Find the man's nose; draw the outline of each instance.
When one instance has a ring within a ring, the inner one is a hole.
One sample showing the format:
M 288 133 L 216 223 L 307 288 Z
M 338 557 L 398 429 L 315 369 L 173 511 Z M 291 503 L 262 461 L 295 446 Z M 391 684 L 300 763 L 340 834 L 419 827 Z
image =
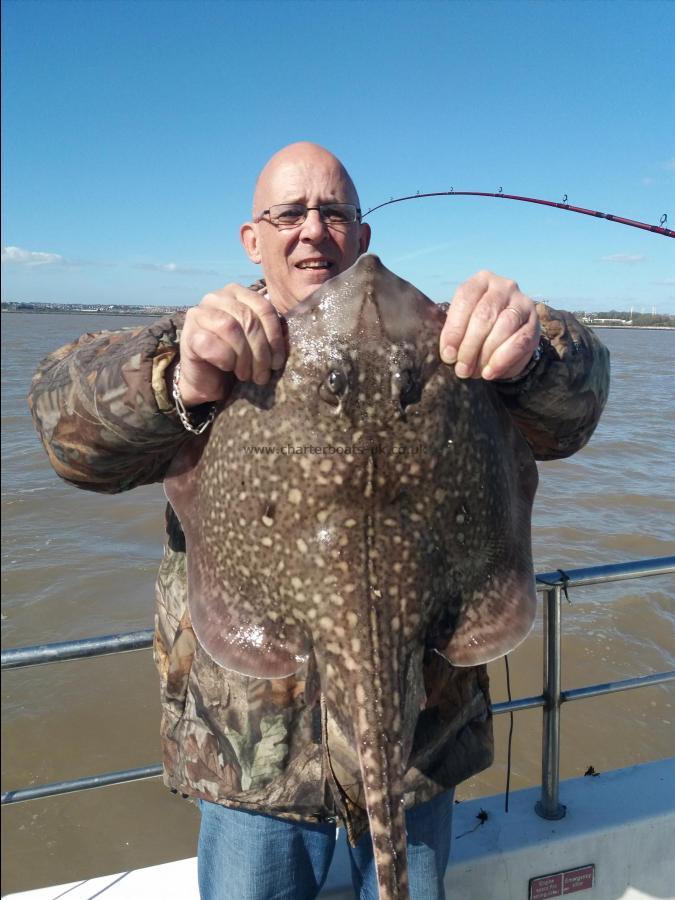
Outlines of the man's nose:
M 325 224 L 321 218 L 319 210 L 315 209 L 311 209 L 307 211 L 306 218 L 301 229 L 301 239 L 317 241 L 321 239 L 325 236 L 327 229 Z

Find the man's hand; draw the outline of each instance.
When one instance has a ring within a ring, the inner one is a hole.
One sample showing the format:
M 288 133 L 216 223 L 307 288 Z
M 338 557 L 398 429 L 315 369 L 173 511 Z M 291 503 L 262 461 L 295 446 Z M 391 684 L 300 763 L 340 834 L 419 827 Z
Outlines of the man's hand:
M 541 331 L 534 302 L 520 291 L 517 283 L 487 271 L 481 271 L 460 286 L 454 295 L 440 339 L 440 350 L 443 361 L 455 365 L 455 372 L 460 378 L 479 377 L 489 380 L 515 377 L 521 373 L 531 359 L 539 341 Z
M 199 304 L 187 311 L 180 342 L 180 377 L 178 387 L 184 404 L 187 408 L 200 404 L 224 399 L 229 389 L 228 379 L 223 373 L 232 373 L 241 381 L 252 381 L 260 385 L 268 383 L 272 371 L 283 367 L 286 356 L 285 341 L 277 312 L 269 300 L 260 294 L 235 284 L 230 284 L 222 289 L 205 295 Z

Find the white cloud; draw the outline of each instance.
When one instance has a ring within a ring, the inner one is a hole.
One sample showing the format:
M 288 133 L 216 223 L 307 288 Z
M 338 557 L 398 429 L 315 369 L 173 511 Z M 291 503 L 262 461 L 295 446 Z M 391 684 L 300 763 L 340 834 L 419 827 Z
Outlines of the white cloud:
M 667 171 L 674 171 L 675 169 L 675 158 L 672 158 L 663 163 L 663 168 Z
M 665 277 L 667 278 L 656 280 L 651 284 L 662 286 L 670 286 L 675 285 L 675 277 Z
M 625 264 L 633 264 L 643 262 L 646 260 L 646 256 L 642 254 L 620 254 L 615 254 L 601 257 L 600 260 L 607 262 L 613 262 Z
M 10 263 L 32 267 L 51 265 L 66 265 L 67 261 L 63 256 L 53 253 L 25 250 L 23 248 L 12 246 L 2 248 L 2 264 Z
M 179 265 L 173 262 L 167 263 L 138 263 L 133 266 L 136 269 L 146 271 L 190 275 L 217 275 L 217 271 L 206 269 Z

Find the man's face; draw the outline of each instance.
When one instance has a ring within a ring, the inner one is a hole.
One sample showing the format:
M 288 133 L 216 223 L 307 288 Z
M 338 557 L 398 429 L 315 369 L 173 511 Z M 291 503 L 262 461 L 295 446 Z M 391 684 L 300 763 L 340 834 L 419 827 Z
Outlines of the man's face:
M 336 226 L 323 224 L 317 210 L 311 210 L 302 224 L 290 228 L 275 226 L 265 219 L 242 226 L 242 240 L 251 261 L 262 264 L 270 298 L 279 312 L 286 312 L 313 292 L 318 286 L 351 266 L 368 247 L 370 228 L 357 222 Z M 359 204 L 353 186 L 336 159 L 328 154 L 308 154 L 294 159 L 283 160 L 262 176 L 256 191 L 254 214 L 259 215 L 271 206 L 283 203 L 301 203 L 311 208 L 330 202 Z

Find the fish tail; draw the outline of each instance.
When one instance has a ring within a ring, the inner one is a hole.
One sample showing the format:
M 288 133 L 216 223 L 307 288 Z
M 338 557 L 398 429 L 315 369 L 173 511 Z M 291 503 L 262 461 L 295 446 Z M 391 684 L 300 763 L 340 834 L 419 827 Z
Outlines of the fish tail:
M 366 801 L 380 900 L 408 900 L 408 882 L 405 813 L 401 791 L 391 784 L 387 776 L 387 758 L 391 756 L 391 749 L 371 748 L 368 752 L 360 753 Z
M 362 683 L 356 687 L 356 736 L 379 889 L 380 900 L 408 900 L 408 881 L 405 814 L 402 789 L 404 768 L 401 699 L 397 659 L 390 653 L 391 649 L 378 646 L 377 636 L 381 629 L 376 611 L 371 610 L 371 632 L 373 656 L 367 683 Z

